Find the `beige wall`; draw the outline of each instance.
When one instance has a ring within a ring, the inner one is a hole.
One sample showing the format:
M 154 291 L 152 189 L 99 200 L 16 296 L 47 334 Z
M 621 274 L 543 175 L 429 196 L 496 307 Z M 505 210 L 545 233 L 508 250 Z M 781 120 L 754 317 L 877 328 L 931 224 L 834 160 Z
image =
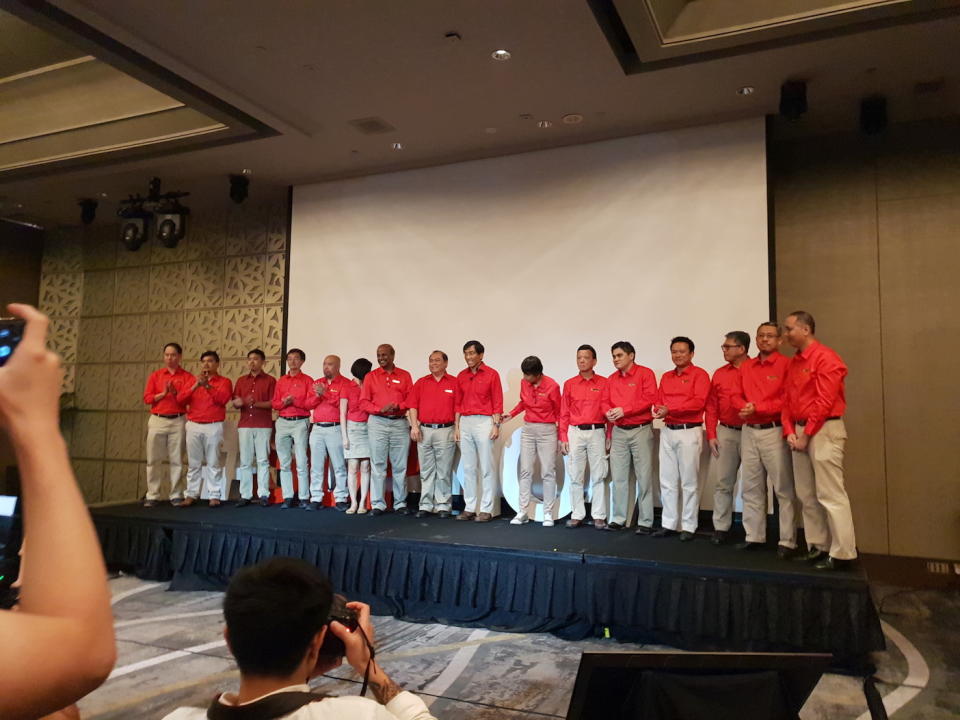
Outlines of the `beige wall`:
M 960 122 L 892 128 L 884 138 L 839 137 L 799 141 L 777 148 L 773 162 L 778 309 L 781 317 L 792 310 L 807 309 L 817 318 L 819 338 L 839 351 L 850 368 L 847 389 L 848 410 L 847 483 L 853 506 L 860 550 L 869 552 L 960 559 L 960 462 L 953 446 L 960 430 L 955 358 L 960 350 L 960 236 Z
M 153 241 L 134 253 L 121 246 L 115 225 L 47 230 L 39 304 L 52 318 L 52 345 L 63 356 L 67 371 L 64 389 L 76 411 L 64 413 L 64 427 L 77 477 L 88 503 L 138 499 L 145 490 L 144 446 L 147 410 L 141 399 L 146 376 L 160 365 L 163 344 L 174 340 L 184 347 L 184 366 L 195 371 L 201 351 L 216 349 L 222 358 L 221 372 L 234 380 L 244 369 L 245 352 L 259 345 L 268 355 L 267 371 L 277 374 L 281 344 L 286 241 L 286 201 L 280 199 L 237 206 L 225 199 L 205 209 L 194 207 L 187 235 L 174 250 Z

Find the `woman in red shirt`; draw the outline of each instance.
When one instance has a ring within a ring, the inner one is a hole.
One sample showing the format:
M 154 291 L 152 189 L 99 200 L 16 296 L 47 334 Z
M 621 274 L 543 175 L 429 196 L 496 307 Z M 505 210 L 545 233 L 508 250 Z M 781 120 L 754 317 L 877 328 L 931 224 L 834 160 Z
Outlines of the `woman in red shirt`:
M 360 409 L 360 397 L 363 380 L 372 367 L 372 362 L 365 358 L 360 358 L 351 365 L 351 373 L 354 379 L 348 386 L 346 396 L 347 402 L 347 441 L 344 445 L 344 455 L 348 463 L 348 491 L 350 498 L 350 507 L 346 510 L 346 514 L 363 514 L 367 512 L 367 500 L 370 482 L 370 450 L 367 426 L 368 414 Z M 360 492 L 359 503 L 357 497 L 357 483 L 358 469 L 360 476 L 359 488 Z

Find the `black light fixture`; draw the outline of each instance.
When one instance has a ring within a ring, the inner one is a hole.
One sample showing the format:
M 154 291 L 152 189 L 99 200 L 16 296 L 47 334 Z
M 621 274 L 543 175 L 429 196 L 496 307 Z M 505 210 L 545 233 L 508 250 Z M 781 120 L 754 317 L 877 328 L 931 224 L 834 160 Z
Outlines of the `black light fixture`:
M 83 225 L 89 225 L 94 222 L 98 205 L 97 200 L 86 198 L 80 200 L 78 203 L 81 209 L 81 221 Z
M 118 215 L 120 219 L 120 238 L 123 245 L 131 252 L 139 250 L 147 239 L 149 226 L 152 214 L 143 208 L 142 202 L 137 202 L 131 199 L 128 206 L 118 209 Z
M 182 205 L 175 199 L 166 202 L 157 207 L 154 213 L 157 237 L 163 246 L 170 248 L 175 248 L 180 240 L 185 236 L 189 209 Z
M 248 197 L 249 187 L 249 170 L 245 170 L 240 174 L 232 174 L 229 176 L 230 188 L 229 196 L 234 203 L 241 204 Z
M 861 132 L 867 135 L 874 135 L 882 133 L 886 128 L 888 123 L 887 106 L 887 100 L 884 96 L 878 95 L 872 95 L 862 99 L 860 106 L 860 128 Z
M 189 209 L 180 204 L 179 199 L 187 196 L 191 193 L 178 191 L 161 193 L 161 179 L 155 176 L 149 183 L 147 197 L 143 197 L 138 194 L 120 202 L 121 208 L 117 211 L 120 218 L 121 241 L 128 250 L 135 251 L 139 249 L 149 236 L 150 225 L 155 222 L 157 237 L 163 246 L 174 249 L 185 234 Z
M 806 113 L 808 108 L 807 99 L 807 85 L 805 81 L 799 80 L 788 80 L 781 87 L 779 110 L 780 115 L 789 120 L 794 121 L 798 120 Z

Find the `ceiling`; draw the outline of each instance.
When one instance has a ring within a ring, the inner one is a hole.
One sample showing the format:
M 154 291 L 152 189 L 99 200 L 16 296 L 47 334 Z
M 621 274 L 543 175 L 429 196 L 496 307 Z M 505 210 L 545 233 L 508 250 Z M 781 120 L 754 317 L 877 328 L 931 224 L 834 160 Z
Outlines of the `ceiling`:
M 50 18 L 71 20 L 62 38 L 87 27 L 85 52 L 91 48 L 91 35 L 113 45 L 95 55 L 189 107 L 191 95 L 231 130 L 246 120 L 261 131 L 260 139 L 107 164 L 57 169 L 19 179 L 0 172 L 0 214 L 47 223 L 78 222 L 78 198 L 101 197 L 99 220 L 109 219 L 117 199 L 144 190 L 151 175 L 161 175 L 165 187 L 227 195 L 227 174 L 251 169 L 251 199 L 266 188 L 486 157 L 645 132 L 777 113 L 780 85 L 787 79 L 807 80 L 810 111 L 789 130 L 807 134 L 856 129 L 860 98 L 877 92 L 886 96 L 892 123 L 960 114 L 960 2 L 833 2 L 822 0 L 417 0 L 357 3 L 353 0 L 288 0 L 281 4 L 249 0 L 63 0 L 0 0 L 0 6 L 24 17 L 42 7 L 46 30 L 56 29 Z M 490 56 L 497 49 L 510 50 L 511 60 L 501 63 Z M 0 69 L 18 61 L 1 53 Z M 569 115 L 582 115 L 582 122 L 568 125 Z M 753 94 L 736 92 L 748 85 Z

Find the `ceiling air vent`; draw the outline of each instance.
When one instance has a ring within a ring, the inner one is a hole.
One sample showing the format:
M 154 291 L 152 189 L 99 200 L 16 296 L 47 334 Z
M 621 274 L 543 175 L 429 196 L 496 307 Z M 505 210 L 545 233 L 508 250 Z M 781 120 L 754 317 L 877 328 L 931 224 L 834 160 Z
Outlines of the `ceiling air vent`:
M 397 129 L 381 118 L 377 117 L 367 117 L 350 120 L 348 124 L 361 133 L 369 135 L 386 133 Z

